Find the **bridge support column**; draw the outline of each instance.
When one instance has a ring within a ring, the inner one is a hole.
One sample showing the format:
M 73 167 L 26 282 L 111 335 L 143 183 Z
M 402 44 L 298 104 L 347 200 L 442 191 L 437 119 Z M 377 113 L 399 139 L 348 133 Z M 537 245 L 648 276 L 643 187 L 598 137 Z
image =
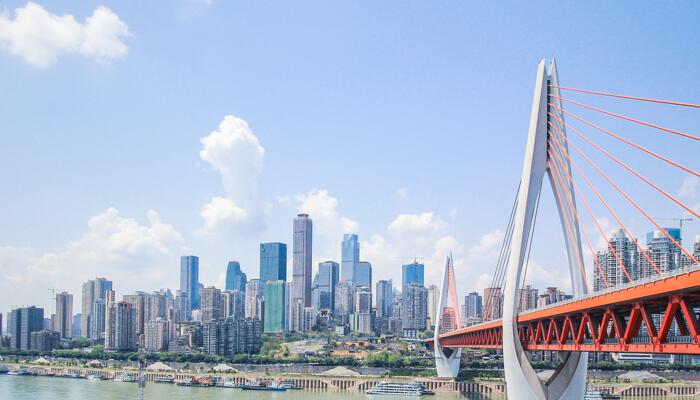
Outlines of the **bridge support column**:
M 437 313 L 434 331 L 434 350 L 437 373 L 438 377 L 453 378 L 458 377 L 461 358 L 461 348 L 456 349 L 450 348 L 443 348 L 439 341 L 440 329 L 442 325 L 444 311 L 449 301 L 457 326 L 452 328 L 460 328 L 462 324 L 454 275 L 452 256 L 451 255 L 447 258 L 442 288 L 440 295 L 440 300 L 438 304 Z
M 538 66 L 537 76 L 521 181 L 515 215 L 508 266 L 505 284 L 502 321 L 503 325 L 503 347 L 504 367 L 508 398 L 516 399 L 557 400 L 581 399 L 584 397 L 587 369 L 587 353 L 574 353 L 562 354 L 558 369 L 549 381 L 542 383 L 529 362 L 528 353 L 523 349 L 519 335 L 517 321 L 520 297 L 518 293 L 523 278 L 522 273 L 526 259 L 527 247 L 530 240 L 531 228 L 545 174 L 549 175 L 552 188 L 556 184 L 547 166 L 549 108 L 548 101 L 556 101 L 550 95 L 550 90 L 558 91 L 558 81 L 555 62 L 553 60 L 547 73 L 543 59 Z M 568 232 L 565 227 L 565 220 L 573 220 L 571 206 L 557 198 L 557 205 L 567 250 L 573 295 L 578 296 L 585 294 L 586 290 L 583 277 L 579 268 L 583 263 L 578 225 Z M 574 194 L 571 182 L 566 181 L 568 187 L 560 188 L 571 197 L 573 203 Z M 567 164 L 569 174 L 565 174 L 565 179 L 570 180 L 570 168 Z

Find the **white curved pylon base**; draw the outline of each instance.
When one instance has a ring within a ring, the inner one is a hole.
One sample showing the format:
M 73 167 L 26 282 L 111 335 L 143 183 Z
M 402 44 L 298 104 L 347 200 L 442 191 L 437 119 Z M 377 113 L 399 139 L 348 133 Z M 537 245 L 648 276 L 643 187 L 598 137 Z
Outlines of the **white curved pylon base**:
M 562 144 L 563 149 L 548 147 L 549 100 L 556 102 L 555 97 L 551 99 L 549 90 L 553 90 L 558 95 L 558 79 L 556 69 L 556 64 L 553 60 L 548 74 L 545 70 L 545 61 L 542 59 L 538 67 L 530 124 L 517 206 L 515 213 L 510 254 L 505 284 L 502 321 L 503 325 L 503 348 L 504 368 L 508 398 L 521 400 L 557 400 L 584 399 L 587 370 L 587 353 L 560 353 L 560 366 L 548 382 L 541 382 L 529 361 L 527 352 L 523 349 L 518 332 L 519 289 L 523 278 L 523 270 L 531 226 L 536 209 L 544 176 L 548 175 L 553 188 L 555 184 L 548 168 L 548 150 L 569 153 L 566 144 Z M 582 255 L 578 225 L 573 226 L 570 231 L 564 229 L 568 220 L 573 221 L 574 194 L 569 165 L 566 164 L 564 174 L 567 186 L 560 188 L 571 200 L 571 205 L 557 197 L 556 201 L 568 256 L 570 276 L 573 294 L 578 297 L 586 294 L 585 279 L 577 266 L 584 265 Z
M 456 349 L 447 349 L 448 354 L 452 350 L 452 351 L 449 357 L 445 355 L 442 348 L 439 345 L 434 347 L 435 356 L 435 360 L 437 372 L 437 376 L 443 378 L 456 378 L 459 374 L 461 355 L 461 348 Z

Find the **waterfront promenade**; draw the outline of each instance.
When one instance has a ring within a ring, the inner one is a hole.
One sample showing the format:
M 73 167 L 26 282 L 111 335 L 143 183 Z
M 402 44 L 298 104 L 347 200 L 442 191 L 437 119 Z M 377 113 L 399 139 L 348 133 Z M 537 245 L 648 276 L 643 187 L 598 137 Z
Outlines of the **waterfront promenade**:
M 406 377 L 348 376 L 313 374 L 246 372 L 221 373 L 201 371 L 197 373 L 189 371 L 173 370 L 175 371 L 145 371 L 145 381 L 152 383 L 158 378 L 172 378 L 176 380 L 195 377 L 210 376 L 216 381 L 228 381 L 238 384 L 253 380 L 264 382 L 271 382 L 282 378 L 291 380 L 305 391 L 330 391 L 361 394 L 381 381 L 409 382 L 413 381 L 420 382 L 437 394 L 446 395 L 479 395 L 491 398 L 503 398 L 505 394 L 505 382 L 500 379 L 477 379 L 469 381 L 457 381 L 450 379 Z M 612 383 L 603 381 L 598 373 L 589 374 L 590 386 L 623 396 L 649 398 L 653 396 L 668 398 L 697 398 L 700 394 L 700 381 L 692 381 L 688 380 L 663 383 L 639 382 L 622 382 Z M 74 374 L 84 378 L 90 375 L 97 375 L 109 381 L 116 376 L 128 376 L 136 379 L 139 371 L 132 369 L 94 368 L 5 363 L 10 370 L 22 368 L 47 379 L 65 379 L 54 376 Z

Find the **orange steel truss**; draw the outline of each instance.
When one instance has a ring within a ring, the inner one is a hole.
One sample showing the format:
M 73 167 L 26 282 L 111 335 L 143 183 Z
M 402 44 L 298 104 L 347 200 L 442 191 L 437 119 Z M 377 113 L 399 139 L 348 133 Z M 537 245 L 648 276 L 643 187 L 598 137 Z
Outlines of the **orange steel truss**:
M 696 310 L 700 305 L 700 269 L 693 267 L 686 272 L 660 277 L 656 280 L 561 303 L 525 312 L 518 316 L 518 331 L 523 348 L 527 350 L 550 350 L 582 352 L 621 352 L 687 354 L 700 354 L 700 323 Z M 502 328 L 500 319 L 442 334 L 439 339 L 442 347 L 502 348 Z M 674 321 L 678 334 L 671 334 Z M 431 346 L 433 340 L 427 340 L 426 345 Z

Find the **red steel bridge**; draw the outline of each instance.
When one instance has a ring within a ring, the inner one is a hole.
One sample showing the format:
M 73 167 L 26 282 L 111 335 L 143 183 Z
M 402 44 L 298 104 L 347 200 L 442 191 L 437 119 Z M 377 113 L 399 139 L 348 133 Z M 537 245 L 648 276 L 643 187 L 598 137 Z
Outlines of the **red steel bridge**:
M 485 293 L 484 322 L 464 328 L 461 318 L 451 256 L 447 261 L 434 338 L 425 343 L 435 351 L 438 376 L 454 376 L 458 373 L 461 348 L 502 349 L 509 396 L 517 398 L 556 399 L 582 398 L 587 367 L 586 352 L 700 354 L 700 245 L 683 247 L 679 230 L 666 229 L 655 215 L 660 210 L 681 214 L 678 222 L 700 220 L 699 205 L 686 204 L 696 201 L 667 187 L 669 182 L 686 182 L 689 187 L 700 187 L 700 135 L 645 120 L 649 116 L 681 111 L 687 113 L 680 121 L 687 127 L 700 120 L 700 104 L 568 87 L 560 85 L 555 61 L 547 65 L 543 59 L 538 68 L 522 174 L 491 284 Z M 534 229 L 545 177 L 555 202 L 564 238 L 573 298 L 532 309 L 522 307 L 522 292 L 525 284 Z M 562 361 L 558 370 L 547 383 L 540 382 L 529 363 L 527 351 L 558 351 Z M 653 227 L 655 237 L 664 242 L 667 251 L 663 254 L 642 246 L 631 232 L 630 221 L 636 221 L 635 226 Z M 604 217 L 620 228 L 614 240 L 601 222 Z M 605 243 L 606 249 L 597 249 L 594 243 Z

